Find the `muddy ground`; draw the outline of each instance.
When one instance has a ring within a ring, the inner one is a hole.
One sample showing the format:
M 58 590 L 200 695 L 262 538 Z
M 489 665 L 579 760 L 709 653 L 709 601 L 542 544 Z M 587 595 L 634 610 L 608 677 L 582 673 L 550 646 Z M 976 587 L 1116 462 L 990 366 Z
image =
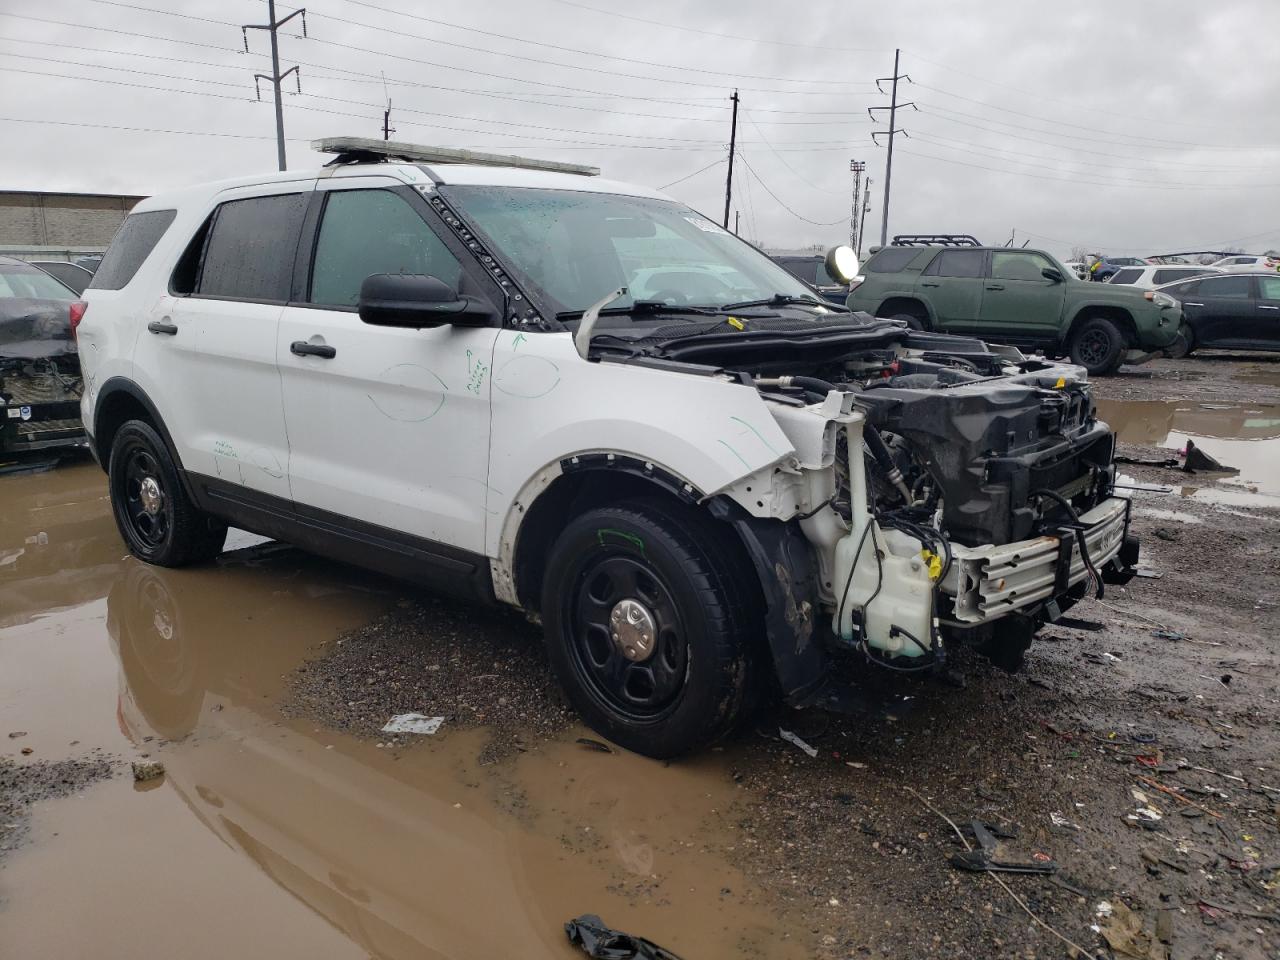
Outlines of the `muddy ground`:
M 35 805 L 30 844 L 0 864 L 0 942 L 110 947 L 102 929 L 42 928 L 34 892 L 79 861 L 67 842 L 92 806 L 180 850 L 204 850 L 211 835 L 220 849 L 168 881 L 201 882 L 214 902 L 239 885 L 256 892 L 241 908 L 257 945 L 310 943 L 310 956 L 501 956 L 479 931 L 494 926 L 530 956 L 570 957 L 558 924 L 588 910 L 694 960 L 724 957 L 1064 957 L 1074 944 L 1094 955 L 1172 958 L 1268 958 L 1280 955 L 1280 685 L 1274 637 L 1280 590 L 1280 361 L 1225 355 L 1128 368 L 1096 387 L 1131 459 L 1168 458 L 1189 437 L 1243 474 L 1211 477 L 1136 465 L 1124 469 L 1150 490 L 1135 491 L 1134 524 L 1151 574 L 1070 610 L 1071 622 L 1046 627 L 1014 676 L 961 653 L 953 662 L 965 685 L 868 674 L 866 712 L 845 718 L 775 709 L 707 756 L 666 765 L 593 749 L 552 683 L 536 629 L 517 615 L 450 603 L 273 546 L 248 546 L 206 571 L 157 571 L 122 559 L 90 476 L 82 473 L 76 560 L 48 565 L 1 594 L 28 615 L 0 614 L 0 667 L 31 666 L 38 627 L 102 648 L 102 675 L 83 679 L 85 691 L 114 685 L 99 709 L 38 707 L 31 683 L 0 704 L 0 728 L 31 730 L 32 757 L 0 738 L 0 793 L 15 768 L 84 757 L 89 746 L 163 757 L 169 770 L 162 788 L 140 794 L 119 775 L 70 799 Z M 1051 876 L 959 872 L 947 859 L 964 848 L 945 817 L 967 832 L 973 819 L 999 827 L 1008 860 L 1057 867 Z M 203 929 L 209 956 L 244 948 L 198 897 L 169 902 L 172 923 Z M 107 897 L 114 922 L 141 907 L 90 879 L 60 890 L 72 902 Z M 389 716 L 412 711 L 446 717 L 435 737 L 384 734 Z M 169 887 L 140 868 L 132 878 L 150 910 L 166 908 Z M 78 564 L 100 577 L 99 591 L 54 583 L 63 568 Z M 785 727 L 818 751 L 814 758 L 777 736 Z M 115 731 L 67 747 L 83 726 Z

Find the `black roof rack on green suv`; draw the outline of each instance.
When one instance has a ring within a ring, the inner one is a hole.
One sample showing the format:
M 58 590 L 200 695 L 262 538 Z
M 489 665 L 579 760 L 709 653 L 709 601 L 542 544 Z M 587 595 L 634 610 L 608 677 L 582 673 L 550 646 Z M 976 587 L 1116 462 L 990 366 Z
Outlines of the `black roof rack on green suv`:
M 908 235 L 894 235 L 891 246 L 981 246 L 981 242 L 971 235 L 959 234 L 942 234 Z

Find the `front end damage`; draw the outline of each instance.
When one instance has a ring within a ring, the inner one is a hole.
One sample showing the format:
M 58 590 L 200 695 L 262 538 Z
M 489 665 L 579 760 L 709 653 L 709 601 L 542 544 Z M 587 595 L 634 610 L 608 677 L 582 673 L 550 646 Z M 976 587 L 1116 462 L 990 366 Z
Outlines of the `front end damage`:
M 969 643 L 1007 667 L 1017 665 L 1036 630 L 1087 594 L 1101 597 L 1105 582 L 1123 582 L 1132 576 L 1138 545 L 1129 534 L 1129 501 L 1115 481 L 1113 433 L 1097 418 L 1086 374 L 1081 368 L 1031 359 L 970 340 L 911 332 L 891 322 L 843 320 L 815 324 L 807 337 L 784 321 L 775 344 L 690 344 L 683 358 L 715 362 L 753 385 L 795 450 L 794 455 L 739 481 L 716 497 L 753 507 L 754 519 L 738 521 L 772 603 L 770 633 L 783 690 L 793 703 L 813 702 L 832 650 L 855 651 L 877 665 L 904 672 L 941 668 L 954 644 Z M 792 563 L 796 540 L 808 546 L 809 563 Z M 756 323 L 756 336 L 763 340 L 768 324 Z
M 0 301 L 0 457 L 80 446 L 85 439 L 80 410 L 82 378 L 75 338 L 71 330 L 67 301 L 10 298 Z

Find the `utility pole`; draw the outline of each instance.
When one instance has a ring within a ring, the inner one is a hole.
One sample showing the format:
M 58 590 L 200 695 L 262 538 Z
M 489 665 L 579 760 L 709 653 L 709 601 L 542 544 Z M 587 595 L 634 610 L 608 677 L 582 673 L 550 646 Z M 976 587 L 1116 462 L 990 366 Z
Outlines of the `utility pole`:
M 739 236 L 740 220 L 740 211 L 735 211 L 734 218 L 734 232 L 735 236 Z
M 734 161 L 736 146 L 736 132 L 739 97 L 736 88 L 731 98 L 733 104 L 732 115 L 731 136 L 729 148 L 728 169 L 726 188 L 725 208 L 723 226 L 727 231 L 729 219 Z
M 281 85 L 284 79 L 293 73 L 300 94 L 300 74 L 297 64 L 281 74 L 279 62 L 278 29 L 296 16 L 301 16 L 303 36 L 306 37 L 305 8 L 300 8 L 277 21 L 275 11 L 275 0 L 268 0 L 269 23 L 242 25 L 245 53 L 249 51 L 247 37 L 247 29 L 267 30 L 270 35 L 270 45 L 272 61 L 272 75 L 255 74 L 255 89 L 260 101 L 260 92 L 259 81 L 264 80 L 271 82 L 273 86 L 277 140 L 278 164 L 281 171 L 286 170 L 286 160 Z
M 892 81 L 891 104 L 887 107 L 876 107 L 868 108 L 869 115 L 875 120 L 875 111 L 889 110 L 889 129 L 885 131 L 875 131 L 870 135 L 878 147 L 877 135 L 888 135 L 888 143 L 880 243 L 883 247 L 887 242 L 891 178 L 894 138 L 895 134 L 900 133 L 906 136 L 906 132 L 896 127 L 896 110 L 900 107 L 918 109 L 913 102 L 899 104 L 897 100 L 898 82 L 904 79 L 911 83 L 910 77 L 899 73 L 900 49 L 895 49 L 894 68 L 893 76 L 889 78 L 878 78 L 876 82 L 877 88 L 883 94 L 883 89 L 879 86 L 883 82 Z
M 384 141 L 389 141 L 390 133 L 395 132 L 395 128 L 390 126 L 391 99 L 388 92 L 386 83 L 385 74 L 381 77 L 383 78 L 385 104 L 383 122 L 383 129 Z
M 857 251 L 859 244 L 859 219 L 861 203 L 861 186 L 862 176 L 866 166 L 865 162 L 850 159 L 850 169 L 854 176 L 852 198 L 850 222 L 850 246 Z
M 869 176 L 865 182 L 865 187 L 858 231 L 858 241 L 855 247 L 855 251 L 859 259 L 861 259 L 863 245 L 865 241 L 865 221 L 870 205 L 871 188 L 872 180 Z

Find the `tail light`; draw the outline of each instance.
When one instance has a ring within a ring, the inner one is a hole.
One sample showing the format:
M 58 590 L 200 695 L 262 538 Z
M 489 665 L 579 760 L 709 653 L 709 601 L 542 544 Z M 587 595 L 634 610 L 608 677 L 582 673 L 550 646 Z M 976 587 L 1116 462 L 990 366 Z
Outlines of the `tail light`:
M 87 310 L 88 303 L 84 301 L 75 301 L 70 304 L 69 311 L 69 317 L 71 329 L 74 335 Z

